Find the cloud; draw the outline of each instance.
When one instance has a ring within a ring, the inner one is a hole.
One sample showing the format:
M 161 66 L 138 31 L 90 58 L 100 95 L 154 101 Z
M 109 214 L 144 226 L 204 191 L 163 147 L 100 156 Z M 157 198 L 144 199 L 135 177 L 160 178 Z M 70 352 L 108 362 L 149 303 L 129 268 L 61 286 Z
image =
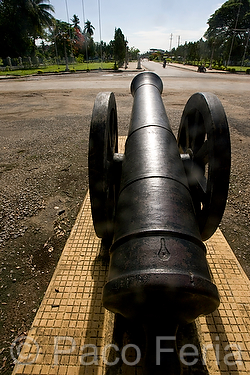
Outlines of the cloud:
M 158 26 L 160 27 L 155 27 L 150 30 L 143 30 L 132 33 L 128 36 L 129 44 L 130 46 L 134 45 L 139 47 L 141 53 L 148 51 L 151 48 L 157 48 L 165 50 L 169 50 L 170 46 L 170 38 L 172 33 L 172 39 L 171 46 L 176 48 L 178 45 L 179 35 L 180 37 L 180 44 L 184 44 L 186 40 L 187 41 L 197 41 L 202 38 L 207 28 L 208 27 L 203 27 L 199 29 L 195 30 L 185 29 L 177 29 L 171 30 L 166 27 Z
M 202 38 L 204 34 L 207 29 L 207 27 L 203 27 L 201 28 L 196 30 L 192 30 L 180 29 L 175 30 L 175 34 L 180 35 L 181 37 L 181 44 L 184 44 L 186 40 L 187 41 L 197 41 L 201 38 Z

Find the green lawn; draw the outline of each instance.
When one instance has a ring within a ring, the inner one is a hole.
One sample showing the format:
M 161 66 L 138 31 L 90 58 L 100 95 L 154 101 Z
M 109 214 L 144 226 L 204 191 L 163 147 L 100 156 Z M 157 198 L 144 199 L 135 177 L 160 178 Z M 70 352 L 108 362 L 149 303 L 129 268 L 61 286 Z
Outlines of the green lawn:
M 0 75 L 4 76 L 8 75 L 17 76 L 22 76 L 34 74 L 52 73 L 65 72 L 67 66 L 63 65 L 50 65 L 52 66 L 42 67 L 42 66 L 38 68 L 14 70 L 12 72 L 11 70 L 5 71 L 0 71 Z M 101 62 L 96 63 L 91 62 L 87 63 L 83 63 L 69 64 L 69 70 L 72 72 L 76 71 L 80 71 L 90 69 L 88 70 L 109 69 L 113 69 L 114 67 L 114 62 L 105 62 L 101 63 Z

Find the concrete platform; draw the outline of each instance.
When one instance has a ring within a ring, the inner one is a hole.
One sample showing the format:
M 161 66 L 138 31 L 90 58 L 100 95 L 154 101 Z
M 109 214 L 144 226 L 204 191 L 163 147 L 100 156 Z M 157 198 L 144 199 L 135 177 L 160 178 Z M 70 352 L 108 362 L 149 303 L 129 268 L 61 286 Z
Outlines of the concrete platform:
M 22 347 L 12 375 L 24 374 L 97 375 L 125 374 L 130 375 L 143 374 L 139 354 L 134 348 L 133 333 L 127 325 L 102 307 L 101 296 L 109 265 L 99 256 L 101 241 L 96 237 L 92 223 L 89 195 L 87 194 L 72 231 L 63 251 L 52 279 L 23 346 L 24 337 L 18 339 L 11 349 L 15 358 Z M 206 242 L 207 257 L 213 277 L 221 295 L 221 304 L 213 314 L 198 318 L 187 335 L 192 339 L 180 339 L 187 345 L 181 347 L 184 354 L 190 349 L 192 353 L 190 357 L 183 356 L 184 374 L 235 375 L 239 374 L 246 375 L 250 373 L 250 282 L 225 239 L 220 230 L 217 230 L 213 237 Z M 120 140 L 124 145 L 124 137 Z

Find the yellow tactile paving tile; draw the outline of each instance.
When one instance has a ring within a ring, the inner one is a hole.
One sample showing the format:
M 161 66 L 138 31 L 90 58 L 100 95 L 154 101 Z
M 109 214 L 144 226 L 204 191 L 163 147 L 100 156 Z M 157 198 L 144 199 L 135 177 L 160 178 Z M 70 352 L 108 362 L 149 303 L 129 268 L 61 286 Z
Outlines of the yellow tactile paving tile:
M 101 241 L 96 237 L 92 222 L 89 195 L 87 194 L 72 231 L 63 251 L 52 279 L 23 346 L 12 375 L 24 374 L 97 375 L 106 374 L 139 375 L 143 374 L 140 363 L 131 367 L 138 357 L 125 329 L 120 341 L 116 336 L 119 324 L 114 315 L 102 307 L 102 289 L 106 279 L 108 264 L 99 256 Z M 250 283 L 236 258 L 221 232 L 217 230 L 213 237 L 206 242 L 208 260 L 214 280 L 219 290 L 221 298 L 221 303 L 218 309 L 213 314 L 197 319 L 195 323 L 199 345 L 199 361 L 202 365 L 202 374 L 213 375 L 250 374 L 250 338 L 249 334 L 250 320 Z M 197 360 L 194 346 L 194 355 L 191 359 L 192 364 L 189 368 L 188 374 L 197 373 L 196 362 Z M 124 146 L 124 136 L 120 140 Z M 13 355 L 18 349 L 13 347 Z
M 14 370 L 14 374 L 79 374 L 81 361 L 84 362 L 84 354 L 83 347 L 86 341 L 88 346 L 93 345 L 98 349 L 103 347 L 103 340 L 105 340 L 104 329 L 109 320 L 109 313 L 101 306 L 101 295 L 107 271 L 107 265 L 98 257 L 100 246 L 100 241 L 95 235 L 91 221 L 89 195 L 87 195 L 81 210 L 60 259 L 52 279 L 28 335 L 28 340 L 21 353 L 20 362 L 30 362 L 26 365 L 18 364 Z M 92 373 L 100 373 L 99 366 L 95 365 L 98 370 Z
M 250 282 L 220 230 L 217 230 L 215 234 L 206 244 L 208 252 L 207 258 L 213 275 L 214 281 L 218 288 L 220 294 L 221 302 L 219 308 L 212 314 L 205 317 L 201 317 L 197 320 L 197 324 L 201 345 L 207 353 L 208 366 L 212 374 L 250 374 L 250 336 L 249 332 L 250 326 Z

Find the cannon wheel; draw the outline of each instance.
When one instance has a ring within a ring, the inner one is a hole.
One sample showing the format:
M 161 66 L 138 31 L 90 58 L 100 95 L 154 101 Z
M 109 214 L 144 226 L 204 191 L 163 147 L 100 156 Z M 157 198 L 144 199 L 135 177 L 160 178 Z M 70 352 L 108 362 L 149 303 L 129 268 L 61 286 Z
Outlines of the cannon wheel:
M 209 93 L 196 93 L 190 97 L 184 109 L 179 129 L 177 140 L 180 154 L 189 154 L 189 162 L 184 163 L 186 171 L 202 239 L 203 240 L 210 238 L 217 228 L 223 215 L 227 198 L 229 182 L 231 159 L 231 151 L 229 130 L 226 116 L 222 105 L 218 98 L 213 94 Z
M 113 156 L 118 150 L 117 112 L 115 97 L 113 93 L 106 92 L 102 92 L 97 95 L 93 110 L 90 130 L 88 163 L 89 165 L 89 186 L 93 223 L 97 236 L 105 240 L 112 239 L 113 231 L 113 221 L 115 202 L 115 186 L 113 168 Z

